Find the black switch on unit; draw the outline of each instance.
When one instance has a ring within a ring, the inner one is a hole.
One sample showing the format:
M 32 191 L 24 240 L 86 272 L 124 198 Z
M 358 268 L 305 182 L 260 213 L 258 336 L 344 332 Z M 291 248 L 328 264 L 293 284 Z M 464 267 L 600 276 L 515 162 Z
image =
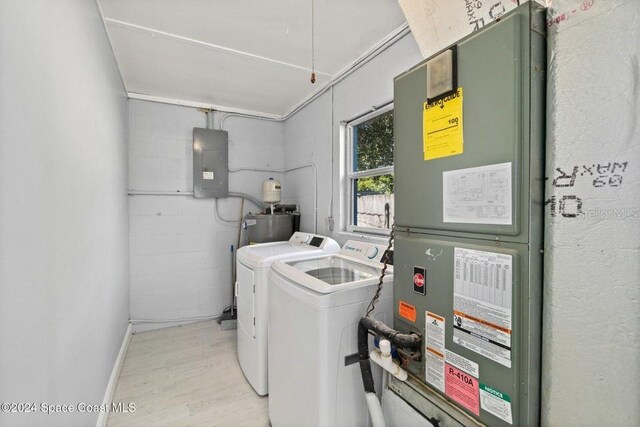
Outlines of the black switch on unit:
M 413 291 L 422 295 L 426 295 L 426 289 L 427 285 L 426 280 L 426 269 L 422 267 L 414 267 L 413 282 Z

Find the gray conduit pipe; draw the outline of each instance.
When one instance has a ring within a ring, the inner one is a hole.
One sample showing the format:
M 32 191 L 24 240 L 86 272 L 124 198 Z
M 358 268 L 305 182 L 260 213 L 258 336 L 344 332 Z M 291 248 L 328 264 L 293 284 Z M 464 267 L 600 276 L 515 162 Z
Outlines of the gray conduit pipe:
M 266 207 L 267 205 L 250 195 L 242 193 L 229 193 L 229 197 L 234 198 L 240 198 L 244 200 L 248 200 L 255 204 L 261 209 Z M 224 218 L 219 214 L 218 203 L 219 198 L 215 198 L 215 213 L 217 218 L 221 221 L 225 223 L 236 224 L 242 221 L 242 216 L 237 220 L 228 220 Z
M 229 197 L 242 198 L 243 198 L 250 201 L 256 205 L 258 207 L 262 209 L 266 208 L 267 206 L 265 203 L 251 195 L 239 192 L 230 192 L 228 193 Z

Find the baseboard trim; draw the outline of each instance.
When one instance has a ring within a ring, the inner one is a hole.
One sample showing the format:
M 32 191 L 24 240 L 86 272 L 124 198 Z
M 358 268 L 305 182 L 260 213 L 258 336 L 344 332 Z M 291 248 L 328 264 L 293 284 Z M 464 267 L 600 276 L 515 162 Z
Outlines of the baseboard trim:
M 113 368 L 111 374 L 102 403 L 109 409 L 112 403 L 118 380 L 132 336 L 133 325 L 129 323 L 120 349 Z M 109 410 L 100 413 L 95 427 L 106 427 L 107 422 L 109 415 Z
M 133 324 L 133 334 L 141 333 L 167 328 L 188 325 L 186 324 L 212 320 L 218 320 L 223 315 L 217 314 L 219 315 L 211 316 L 196 317 L 177 319 L 131 319 L 129 322 Z

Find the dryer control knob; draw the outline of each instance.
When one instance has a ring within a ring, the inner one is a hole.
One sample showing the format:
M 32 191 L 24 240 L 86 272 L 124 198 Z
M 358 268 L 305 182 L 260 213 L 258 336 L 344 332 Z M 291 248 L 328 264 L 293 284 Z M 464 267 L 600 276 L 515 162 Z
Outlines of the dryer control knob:
M 311 236 L 307 234 L 302 234 L 301 237 L 301 241 L 304 243 L 308 243 L 310 240 Z
M 369 259 L 373 259 L 377 256 L 379 251 L 377 247 L 374 246 L 367 250 L 366 254 L 368 258 Z

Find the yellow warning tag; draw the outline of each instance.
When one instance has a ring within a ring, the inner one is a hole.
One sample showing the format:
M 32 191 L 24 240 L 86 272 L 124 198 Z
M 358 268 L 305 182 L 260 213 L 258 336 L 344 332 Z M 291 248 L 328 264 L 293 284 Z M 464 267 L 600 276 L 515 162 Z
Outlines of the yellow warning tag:
M 463 153 L 463 90 L 460 86 L 455 92 L 436 101 L 428 103 L 424 103 L 423 120 L 423 144 L 424 160 L 430 160 L 459 154 Z

